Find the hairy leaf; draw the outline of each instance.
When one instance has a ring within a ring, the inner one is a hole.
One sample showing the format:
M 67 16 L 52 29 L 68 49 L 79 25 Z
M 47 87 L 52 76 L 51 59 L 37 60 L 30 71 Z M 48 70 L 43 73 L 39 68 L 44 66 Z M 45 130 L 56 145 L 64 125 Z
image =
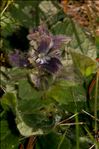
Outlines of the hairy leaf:
M 63 82 L 62 80 L 60 84 L 60 81 L 52 86 L 47 93 L 47 96 L 54 99 L 55 100 L 60 104 L 64 104 L 68 105 L 68 103 L 73 102 L 85 102 L 86 98 L 85 91 L 83 87 L 84 86 L 82 86 L 78 84 L 74 85 L 75 84 L 69 84 L 69 86 L 66 80 L 63 80 Z
M 83 76 L 88 76 L 92 74 L 93 73 L 95 73 L 97 66 L 97 65 L 96 61 L 89 57 L 85 55 L 75 52 L 71 52 L 72 58 L 75 66 L 80 72 Z

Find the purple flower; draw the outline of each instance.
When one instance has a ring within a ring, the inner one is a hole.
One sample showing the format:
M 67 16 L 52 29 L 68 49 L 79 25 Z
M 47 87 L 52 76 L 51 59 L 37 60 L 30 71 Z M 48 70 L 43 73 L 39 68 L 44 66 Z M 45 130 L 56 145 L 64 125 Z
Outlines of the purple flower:
M 28 64 L 28 60 L 25 55 L 25 54 L 22 53 L 17 50 L 15 50 L 15 51 L 11 53 L 8 55 L 9 61 L 9 62 L 12 66 L 21 67 L 26 67 Z
M 59 59 L 55 58 L 51 58 L 48 62 L 41 65 L 41 67 L 47 71 L 52 73 L 56 73 L 60 68 L 62 65 Z
M 59 70 L 62 65 L 60 60 L 61 56 L 61 47 L 63 43 L 67 43 L 66 44 L 71 40 L 70 37 L 65 36 L 61 35 L 55 35 L 55 36 L 49 33 L 47 29 L 47 28 L 44 27 L 46 26 L 42 26 L 42 25 L 38 27 L 38 29 L 30 31 L 30 33 L 27 37 L 30 41 L 30 49 L 31 49 L 29 53 L 29 60 L 30 58 L 32 62 L 34 60 L 38 67 L 51 73 L 55 73 Z
M 29 35 L 27 36 L 28 40 L 31 40 L 29 41 L 34 40 L 38 40 L 38 38 L 41 38 L 42 34 L 44 36 L 45 35 L 49 35 L 49 32 L 46 26 L 45 25 L 41 25 L 39 26 L 37 27 L 39 28 L 30 29 L 29 31 Z
M 39 44 L 38 49 L 37 48 L 38 53 L 48 53 L 48 51 L 52 48 L 53 44 L 53 42 L 50 36 L 43 36 Z
M 57 35 L 52 37 L 54 45 L 53 46 L 54 49 L 58 49 L 61 48 L 62 44 L 65 43 L 66 44 L 70 42 L 71 40 L 71 38 L 63 35 Z

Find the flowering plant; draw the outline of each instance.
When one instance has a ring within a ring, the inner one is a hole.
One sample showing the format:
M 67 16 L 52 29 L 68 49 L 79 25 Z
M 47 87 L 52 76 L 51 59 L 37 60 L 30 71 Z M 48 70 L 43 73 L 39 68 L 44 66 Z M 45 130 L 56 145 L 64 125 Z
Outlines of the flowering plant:
M 44 25 L 42 25 L 40 26 L 36 29 L 35 30 L 31 30 L 28 36 L 27 37 L 30 41 L 30 47 L 29 56 L 29 60 L 31 63 L 35 62 L 39 68 L 39 69 L 43 69 L 41 70 L 46 71 L 50 73 L 55 73 L 60 69 L 62 65 L 61 61 L 61 57 L 62 49 L 61 51 L 62 44 L 66 44 L 72 39 L 69 37 L 61 35 L 57 35 L 55 36 L 49 33 L 47 29 Z
M 34 73 L 35 71 L 29 74 L 31 80 L 35 87 L 40 88 L 38 89 L 43 88 L 42 85 L 42 80 L 45 85 L 44 81 L 45 82 L 48 82 L 48 78 L 47 81 L 44 76 L 49 75 L 49 76 L 53 75 L 55 76 L 61 70 L 62 66 L 62 61 L 61 63 L 62 55 L 62 46 L 68 44 L 71 40 L 71 38 L 67 36 L 63 35 L 52 35 L 48 30 L 47 28 L 44 24 L 39 26 L 35 29 L 30 29 L 28 36 L 27 34 L 27 38 L 29 41 L 30 47 L 28 51 L 28 53 L 24 53 L 20 52 L 17 50 L 15 50 L 15 52 L 9 54 L 9 60 L 11 65 L 14 66 L 24 68 L 24 67 L 31 68 L 35 70 L 36 68 L 36 73 Z M 46 87 L 49 85 L 47 83 Z
M 34 144 L 36 149 L 56 149 L 76 148 L 78 149 L 91 148 L 97 145 L 98 141 L 98 121 L 99 104 L 98 100 L 99 94 L 98 89 L 99 91 L 98 59 L 95 46 L 92 41 L 88 37 L 90 34 L 81 28 L 73 19 L 62 12 L 62 10 L 55 0 L 47 1 L 40 0 L 30 1 L 17 0 L 15 1 L 7 0 L 1 2 L 3 10 L 1 22 L 1 42 L 0 47 L 2 50 L 0 64 L 2 66 L 0 72 L 0 93 L 2 97 L 0 101 L 0 116 L 1 128 L 0 135 L 1 133 L 0 141 L 2 149 L 20 149 L 26 147 L 27 149 L 34 148 Z M 44 22 L 50 27 L 49 31 L 44 24 L 38 25 Z M 29 26 L 33 27 L 28 32 Z M 13 52 L 12 49 L 16 49 Z M 97 63 L 96 59 L 97 56 Z

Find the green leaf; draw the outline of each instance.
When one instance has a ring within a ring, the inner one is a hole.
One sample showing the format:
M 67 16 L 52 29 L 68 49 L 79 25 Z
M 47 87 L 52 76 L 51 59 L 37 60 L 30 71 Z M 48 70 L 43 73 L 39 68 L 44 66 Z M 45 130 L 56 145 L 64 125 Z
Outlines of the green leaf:
M 58 21 L 56 24 L 51 27 L 52 32 L 57 35 L 58 34 L 64 34 L 70 36 L 72 39 L 70 43 L 69 45 L 68 43 L 68 49 L 73 49 L 75 51 L 80 52 L 90 57 L 96 58 L 96 47 L 93 43 L 86 35 L 84 31 L 78 24 L 73 22 L 70 17 L 65 16 L 67 17 L 63 20 L 63 22 Z
M 54 105 L 50 103 L 50 105 L 45 105 L 47 104 L 42 103 L 42 99 L 39 99 L 39 100 L 35 98 L 35 100 L 33 99 L 27 100 L 29 99 L 25 100 L 27 99 L 24 100 L 23 98 L 23 101 L 21 100 L 16 110 L 16 119 L 17 127 L 22 135 L 25 136 L 38 135 L 42 134 L 47 133 L 53 128 L 55 121 L 55 112 L 57 111 Z
M 18 93 L 20 98 L 23 99 L 29 99 L 30 100 L 31 99 L 35 99 L 40 98 L 41 95 L 40 92 L 39 92 L 35 89 L 33 87 L 28 81 L 29 80 L 23 79 L 25 80 L 20 80 L 19 83 L 19 88 Z
M 55 123 L 55 119 L 58 112 L 58 110 L 53 101 L 45 97 L 43 97 L 42 93 L 31 86 L 27 80 L 22 80 L 20 81 L 19 82 L 19 95 L 20 99 L 18 100 L 18 104 L 16 110 L 16 119 L 17 127 L 22 135 L 24 136 L 28 136 L 42 134 L 47 133 L 52 129 L 53 129 Z
M 1 149 L 18 149 L 19 142 L 18 137 L 19 136 L 14 135 L 10 129 L 7 121 L 6 120 L 2 120 L 0 123 L 1 124 L 0 127 L 1 127 L 0 132 L 0 142 L 1 144 L 0 145 Z
M 18 24 L 24 26 L 24 27 L 28 27 L 28 29 L 31 25 L 32 27 L 35 26 L 36 19 L 38 19 L 37 13 L 39 13 L 39 9 L 36 9 L 39 4 L 41 1 L 30 1 L 32 0 L 24 1 L 24 2 L 21 0 L 20 1 L 18 0 L 17 1 L 16 0 L 10 8 L 9 11 L 13 19 L 14 18 Z
M 14 93 L 7 93 L 3 95 L 1 102 L 1 104 L 4 109 L 5 110 L 9 110 L 10 107 L 14 113 L 15 112 L 15 108 L 17 103 L 16 97 Z
M 57 83 L 53 85 L 46 94 L 47 94 L 48 97 L 52 98 L 58 102 L 60 104 L 67 104 L 68 106 L 68 103 L 73 102 L 79 102 L 77 101 L 85 102 L 86 100 L 85 90 L 84 90 L 83 86 L 82 86 L 78 84 L 75 84 L 77 85 L 67 83 L 67 81 L 65 80 L 61 80 L 63 81 L 55 82 Z
M 86 77 L 96 72 L 97 66 L 97 65 L 96 61 L 89 57 L 85 55 L 75 52 L 71 51 L 71 55 L 73 60 L 73 62 L 75 66 L 79 71 L 82 75 Z
M 27 68 L 22 68 L 14 67 L 14 68 L 6 70 L 6 72 L 4 73 L 8 74 L 8 75 L 10 79 L 10 81 L 16 82 L 14 81 L 19 82 L 17 81 L 24 79 L 22 78 L 26 78 L 29 71 L 30 70 L 25 69 Z
M 1 17 L 1 26 L 2 30 L 1 31 L 1 35 L 4 37 L 6 37 L 12 34 L 12 32 L 14 32 L 16 26 L 15 25 L 16 22 L 15 21 L 11 16 L 10 13 L 7 12 L 6 14 Z

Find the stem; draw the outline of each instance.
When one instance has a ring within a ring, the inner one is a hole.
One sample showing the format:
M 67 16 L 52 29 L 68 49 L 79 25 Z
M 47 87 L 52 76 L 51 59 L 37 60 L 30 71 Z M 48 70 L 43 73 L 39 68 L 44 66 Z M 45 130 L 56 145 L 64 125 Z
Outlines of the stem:
M 77 113 L 64 120 L 60 121 L 57 125 L 60 125 L 67 122 L 69 120 L 73 118 L 80 113 Z
M 72 90 L 73 100 L 74 98 L 75 107 L 76 109 L 75 110 L 75 114 L 76 128 L 76 149 L 80 149 L 79 135 L 79 119 L 77 109 L 77 104 L 75 100 L 75 95 L 74 97 L 75 92 L 74 94 Z M 82 121 L 81 124 L 83 124 Z
M 79 125 L 83 125 L 87 123 L 81 122 L 76 123 L 78 122 L 74 123 L 68 123 L 60 124 L 60 126 L 66 126 Z
M 67 130 L 67 128 L 65 132 L 66 133 L 64 133 L 60 142 L 57 149 L 60 149 L 63 142 L 64 141 Z
M 82 110 L 82 112 L 88 115 L 92 118 L 97 120 L 99 123 L 99 121 L 98 117 L 97 119 L 92 115 L 84 110 Z
M 98 85 L 99 75 L 99 71 L 97 71 L 96 78 L 96 82 L 95 95 L 95 102 L 94 109 L 95 123 L 95 134 L 98 130 L 97 117 L 97 111 L 98 97 Z M 95 148 L 96 149 L 98 149 L 98 145 L 96 143 Z
M 13 1 L 13 0 L 9 1 L 8 1 L 6 5 L 2 11 L 1 13 L 1 17 L 2 17 L 4 13 L 9 6 Z
M 39 4 L 39 0 L 38 2 L 37 0 L 35 9 L 36 15 L 35 22 L 36 24 L 34 25 L 38 26 L 39 24 L 39 6 L 38 8 Z
M 76 124 L 76 148 L 79 149 L 79 124 L 78 115 L 75 116 Z
M 98 120 L 97 115 L 97 111 L 98 97 L 98 82 L 99 76 L 99 72 L 97 72 L 96 77 L 96 82 L 95 95 L 95 104 L 94 108 L 95 112 L 94 110 L 95 122 L 95 131 L 96 133 L 98 129 L 97 122 L 97 118 Z
M 36 136 L 33 136 L 29 137 L 28 143 L 26 147 L 26 149 L 33 149 L 36 142 Z

